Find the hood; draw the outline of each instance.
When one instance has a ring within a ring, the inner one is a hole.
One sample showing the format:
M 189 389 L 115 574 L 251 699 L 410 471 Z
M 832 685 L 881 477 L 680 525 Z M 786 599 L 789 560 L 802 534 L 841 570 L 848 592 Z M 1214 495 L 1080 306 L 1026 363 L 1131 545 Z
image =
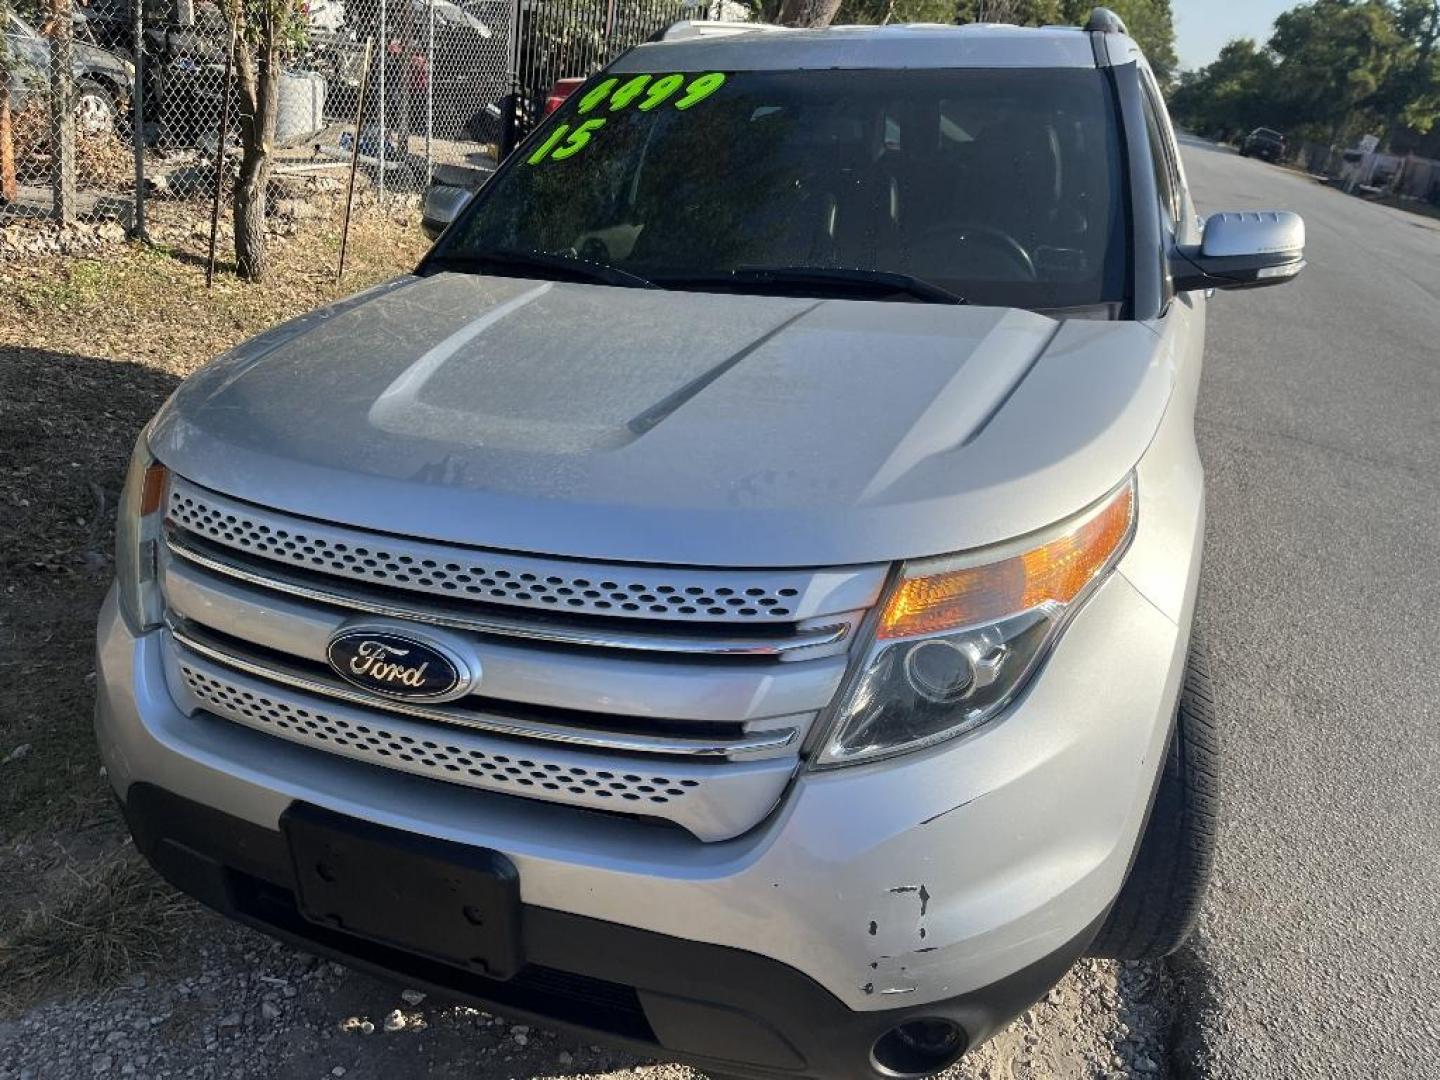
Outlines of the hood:
M 976 547 L 1043 527 L 1103 495 L 1135 464 L 1160 420 L 1171 382 L 1154 334 L 1139 324 L 1052 320 L 1033 313 L 995 308 L 674 292 L 456 274 L 401 279 L 262 334 L 188 379 L 157 419 L 150 442 L 160 460 L 198 484 L 262 505 L 376 530 L 487 547 L 597 559 L 719 566 L 821 566 L 884 561 Z

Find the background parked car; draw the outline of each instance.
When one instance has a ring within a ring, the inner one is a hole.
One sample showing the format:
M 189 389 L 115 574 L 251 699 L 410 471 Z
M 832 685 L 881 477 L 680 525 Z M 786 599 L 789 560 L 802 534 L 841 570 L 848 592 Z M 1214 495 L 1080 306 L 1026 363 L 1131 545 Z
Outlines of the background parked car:
M 88 28 L 84 17 L 77 15 L 75 39 L 72 51 L 72 68 L 77 101 L 76 112 L 79 129 L 85 134 L 106 134 L 116 131 L 124 122 L 133 88 L 134 68 L 129 61 L 89 42 Z M 5 39 L 15 78 L 11 85 L 12 108 L 23 108 L 30 100 L 47 95 L 50 66 L 50 45 L 48 40 L 17 14 L 9 12 L 5 27 Z
M 1283 159 L 1286 155 L 1287 141 L 1284 135 L 1272 129 L 1262 127 L 1254 129 L 1243 141 L 1240 150 L 1241 157 L 1257 157 L 1272 163 Z

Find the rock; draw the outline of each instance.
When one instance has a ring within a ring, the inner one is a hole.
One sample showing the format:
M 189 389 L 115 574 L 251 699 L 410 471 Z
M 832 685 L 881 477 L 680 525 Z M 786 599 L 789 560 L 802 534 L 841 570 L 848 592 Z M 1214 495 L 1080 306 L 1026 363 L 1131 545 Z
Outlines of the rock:
M 279 1018 L 281 1011 L 278 1006 L 271 1002 L 266 1001 L 261 1004 L 261 1014 L 264 1019 L 269 1021 L 273 1021 Z
M 28 743 L 22 743 L 17 746 L 2 760 L 0 760 L 0 765 L 4 765 L 23 760 L 31 752 L 32 746 Z
M 237 1011 L 223 1016 L 218 1022 L 218 1026 L 222 1028 L 226 1028 L 239 1026 L 241 1022 L 241 1016 Z
M 345 1067 L 337 1065 L 331 1069 L 331 1075 L 335 1077 L 343 1077 L 347 1071 Z
M 99 1054 L 92 1061 L 92 1071 L 98 1074 L 107 1072 L 111 1069 L 113 1062 L 112 1056 L 108 1054 Z
M 398 1010 L 392 1010 L 385 1018 L 383 1025 L 385 1032 L 395 1032 L 403 1030 L 406 1026 L 406 1017 Z
M 328 209 L 309 200 L 298 198 L 284 198 L 277 201 L 273 211 L 276 216 L 293 220 L 317 220 L 328 216 Z
M 407 989 L 402 991 L 400 996 L 404 1002 L 412 1006 L 417 1006 L 425 1000 L 426 996 L 424 993 L 411 989 Z
M 569 1067 L 573 1062 L 573 1056 L 567 1051 L 561 1051 L 558 1056 L 557 1060 L 559 1065 L 563 1067 Z

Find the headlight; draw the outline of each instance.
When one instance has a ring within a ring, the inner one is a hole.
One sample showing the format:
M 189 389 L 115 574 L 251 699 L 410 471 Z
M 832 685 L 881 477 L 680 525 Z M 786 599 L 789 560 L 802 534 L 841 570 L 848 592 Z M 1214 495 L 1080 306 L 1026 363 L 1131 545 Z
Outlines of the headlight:
M 836 717 L 816 764 L 840 765 L 923 748 L 971 730 L 999 715 L 1022 689 L 1075 610 L 1119 560 L 1134 530 L 1135 492 L 1133 476 L 1099 503 L 1044 533 L 999 548 L 907 564 L 888 597 L 875 630 L 875 640 Z
M 132 455 L 119 507 L 116 528 L 116 578 L 121 609 L 131 628 L 142 632 L 159 624 L 164 612 L 157 578 L 158 554 L 168 477 L 166 469 L 155 461 L 148 449 L 145 432 L 141 434 Z

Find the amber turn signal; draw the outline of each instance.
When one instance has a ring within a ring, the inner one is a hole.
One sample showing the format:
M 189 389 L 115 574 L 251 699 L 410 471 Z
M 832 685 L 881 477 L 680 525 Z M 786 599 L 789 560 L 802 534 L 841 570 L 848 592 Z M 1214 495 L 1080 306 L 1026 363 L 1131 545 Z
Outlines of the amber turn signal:
M 147 467 L 143 477 L 139 510 L 140 516 L 148 516 L 160 510 L 162 505 L 168 475 L 165 466 L 153 462 Z
M 1062 532 L 1017 555 L 989 563 L 937 570 L 935 562 L 914 564 L 893 592 L 876 633 L 880 639 L 895 639 L 936 633 L 981 623 L 1028 610 L 1046 603 L 1069 604 L 1117 558 L 1131 534 L 1135 513 L 1134 480 L 1128 480 L 1119 489 L 1063 527 Z

